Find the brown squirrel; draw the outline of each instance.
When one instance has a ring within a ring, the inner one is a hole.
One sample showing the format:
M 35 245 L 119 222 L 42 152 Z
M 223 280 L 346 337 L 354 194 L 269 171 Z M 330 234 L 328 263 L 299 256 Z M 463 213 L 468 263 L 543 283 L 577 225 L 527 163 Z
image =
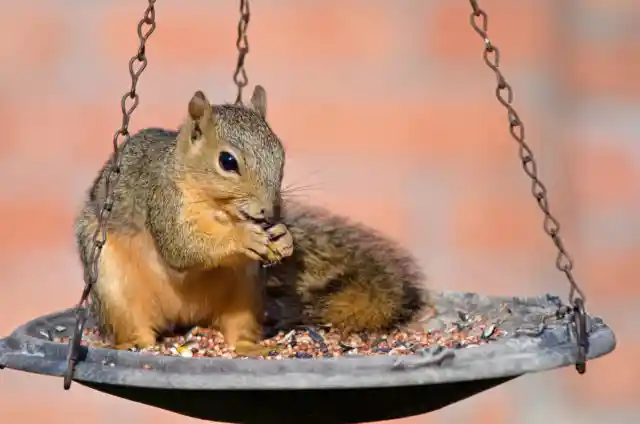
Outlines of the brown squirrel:
M 250 105 L 212 105 L 200 90 L 189 101 L 187 118 L 177 132 L 152 127 L 137 132 L 121 150 L 120 177 L 114 189 L 113 208 L 106 229 L 107 235 L 98 266 L 98 278 L 91 295 L 91 308 L 104 334 L 112 337 L 115 348 L 145 347 L 156 343 L 159 333 L 176 326 L 196 325 L 219 328 L 229 346 L 250 350 L 263 336 L 264 287 L 272 298 L 284 299 L 283 325 L 302 323 L 329 323 L 348 331 L 389 328 L 412 319 L 427 303 L 422 274 L 409 255 L 374 231 L 318 209 L 282 200 L 282 183 L 285 158 L 283 146 L 266 121 L 266 92 L 256 85 Z M 105 177 L 114 160 L 112 154 L 94 181 L 75 224 L 77 246 L 85 272 L 89 271 L 93 237 L 105 196 Z M 265 273 L 260 264 L 273 264 Z

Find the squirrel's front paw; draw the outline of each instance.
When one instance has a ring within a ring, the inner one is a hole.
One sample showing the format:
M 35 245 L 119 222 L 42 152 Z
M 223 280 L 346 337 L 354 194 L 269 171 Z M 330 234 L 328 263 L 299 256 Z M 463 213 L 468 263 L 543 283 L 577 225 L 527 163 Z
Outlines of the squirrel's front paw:
M 293 238 L 287 227 L 283 224 L 277 224 L 267 229 L 270 236 L 270 241 L 269 246 L 272 251 L 276 253 L 277 257 L 275 261 L 270 262 L 278 262 L 284 258 L 290 256 L 293 252 Z
M 240 239 L 241 248 L 244 254 L 253 259 L 266 263 L 274 263 L 278 262 L 283 258 L 291 255 L 292 251 L 293 241 L 288 229 L 282 224 L 278 224 L 265 230 L 263 227 L 252 222 L 245 222 L 239 225 Z
M 252 222 L 243 222 L 237 225 L 236 229 L 237 241 L 239 250 L 247 256 L 255 260 L 261 261 L 269 257 L 269 250 L 268 246 L 270 238 L 269 234 L 260 226 Z

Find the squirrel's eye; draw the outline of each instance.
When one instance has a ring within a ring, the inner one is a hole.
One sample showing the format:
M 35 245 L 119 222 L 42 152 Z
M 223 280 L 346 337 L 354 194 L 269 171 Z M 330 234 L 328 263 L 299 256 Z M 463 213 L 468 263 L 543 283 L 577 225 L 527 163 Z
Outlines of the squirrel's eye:
M 239 173 L 238 163 L 235 157 L 230 153 L 225 151 L 221 151 L 219 155 L 219 164 L 222 169 L 228 172 L 232 172 Z

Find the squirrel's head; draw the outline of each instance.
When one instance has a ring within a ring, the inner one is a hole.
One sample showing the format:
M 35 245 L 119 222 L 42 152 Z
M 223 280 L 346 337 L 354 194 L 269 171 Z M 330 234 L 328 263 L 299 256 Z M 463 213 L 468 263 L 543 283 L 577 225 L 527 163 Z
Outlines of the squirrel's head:
M 188 115 L 178 137 L 177 150 L 178 166 L 184 170 L 183 175 L 187 176 L 205 196 L 231 215 L 259 220 L 275 220 L 279 218 L 281 202 L 281 188 L 285 158 L 284 150 L 281 142 L 266 122 L 266 92 L 261 86 L 256 86 L 249 107 L 233 105 L 211 105 L 202 91 L 196 91 L 188 105 Z

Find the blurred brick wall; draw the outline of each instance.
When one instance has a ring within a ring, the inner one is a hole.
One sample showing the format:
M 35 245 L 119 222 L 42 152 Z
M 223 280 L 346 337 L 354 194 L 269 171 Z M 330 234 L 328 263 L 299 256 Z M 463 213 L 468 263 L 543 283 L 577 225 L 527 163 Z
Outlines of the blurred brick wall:
M 372 224 L 414 249 L 435 287 L 500 294 L 566 293 L 565 282 L 554 267 L 555 251 L 541 229 L 541 219 L 507 130 L 505 113 L 493 96 L 495 79 L 481 61 L 482 42 L 468 24 L 469 4 L 464 0 L 363 1 L 255 1 L 249 30 L 251 50 L 247 62 L 250 82 L 263 84 L 269 93 L 269 120 L 288 147 L 287 182 L 313 186 L 303 193 L 312 201 Z M 477 424 L 638 423 L 640 387 L 640 335 L 635 324 L 640 287 L 636 262 L 640 260 L 640 83 L 640 4 L 636 1 L 480 0 L 489 15 L 490 37 L 501 48 L 503 69 L 516 91 L 516 104 L 540 163 L 540 172 L 551 193 L 551 205 L 562 221 L 567 245 L 575 257 L 577 276 L 588 292 L 590 312 L 607 317 L 620 342 L 614 354 L 589 364 L 589 372 L 581 378 L 571 369 L 528 376 L 438 412 L 402 421 L 406 423 L 464 422 Z M 72 305 L 79 297 L 82 282 L 71 235 L 72 218 L 90 181 L 108 153 L 113 132 L 119 125 L 119 98 L 128 86 L 127 61 L 137 48 L 135 26 L 145 7 L 145 1 L 77 2 L 72 0 L 17 2 L 0 1 L 0 124 L 4 131 L 0 161 L 0 262 L 3 276 L 0 300 L 0 335 L 31 318 Z M 149 65 L 140 82 L 141 105 L 133 116 L 132 127 L 178 125 L 192 91 L 202 89 L 217 103 L 234 99 L 231 75 L 235 61 L 236 1 L 158 1 L 158 27 L 148 46 Z M 123 422 L 185 423 L 196 421 L 103 395 L 77 385 L 64 393 L 61 380 L 7 371 L 0 372 L 0 422 L 96 423 Z

